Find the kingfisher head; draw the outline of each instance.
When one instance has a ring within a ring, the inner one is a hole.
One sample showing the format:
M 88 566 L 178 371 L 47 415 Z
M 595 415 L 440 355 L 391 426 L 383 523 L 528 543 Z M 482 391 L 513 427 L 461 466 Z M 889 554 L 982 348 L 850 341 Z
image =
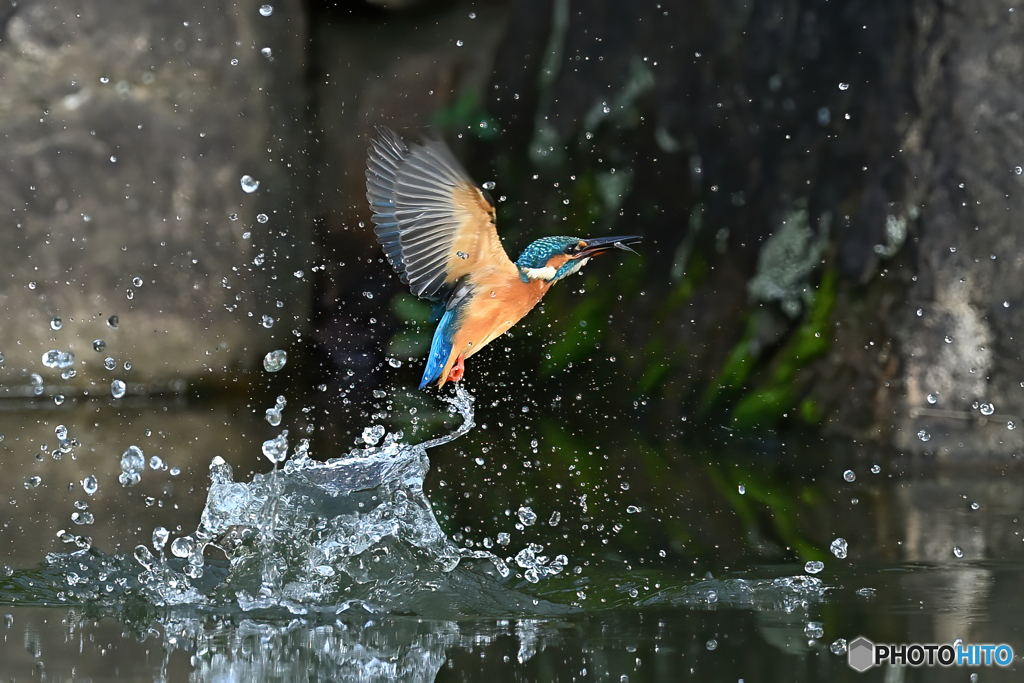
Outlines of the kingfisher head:
M 640 236 L 619 236 L 589 239 L 565 236 L 552 236 L 542 238 L 531 243 L 517 259 L 516 264 L 523 282 L 538 280 L 554 283 L 580 270 L 593 256 L 619 249 L 637 253 L 627 245 L 640 241 Z

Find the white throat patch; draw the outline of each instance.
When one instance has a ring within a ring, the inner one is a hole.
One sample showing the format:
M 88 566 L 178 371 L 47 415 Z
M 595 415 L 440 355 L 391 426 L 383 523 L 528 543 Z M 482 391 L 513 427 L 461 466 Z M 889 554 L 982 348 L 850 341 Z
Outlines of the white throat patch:
M 576 261 L 564 275 L 562 276 L 563 278 L 576 273 L 589 261 L 589 257 L 585 257 Z
M 550 281 L 555 275 L 557 271 L 553 266 L 546 266 L 541 268 L 524 268 L 523 271 L 528 279 L 533 280 L 541 280 Z

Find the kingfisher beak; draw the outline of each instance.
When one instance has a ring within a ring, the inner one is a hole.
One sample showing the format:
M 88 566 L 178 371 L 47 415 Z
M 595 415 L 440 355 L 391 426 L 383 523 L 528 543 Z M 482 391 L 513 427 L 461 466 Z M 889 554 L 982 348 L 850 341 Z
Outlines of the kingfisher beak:
M 582 240 L 583 245 L 579 252 L 575 255 L 575 258 L 589 258 L 596 255 L 609 252 L 615 249 L 625 250 L 633 253 L 637 253 L 627 245 L 636 243 L 641 240 L 641 236 L 632 235 L 634 236 L 617 236 Z

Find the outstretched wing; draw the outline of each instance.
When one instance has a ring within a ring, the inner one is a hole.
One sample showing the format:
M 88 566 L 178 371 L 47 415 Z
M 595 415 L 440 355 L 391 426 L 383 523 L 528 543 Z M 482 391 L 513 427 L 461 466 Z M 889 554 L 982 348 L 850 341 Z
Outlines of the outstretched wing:
M 386 127 L 377 126 L 378 135 L 368 150 L 367 171 L 367 199 L 372 209 L 376 235 L 391 265 L 416 296 L 433 301 L 446 299 L 459 279 L 486 266 L 515 270 L 500 242 L 494 224 L 494 209 L 458 162 L 444 143 L 435 139 L 407 146 L 400 136 Z

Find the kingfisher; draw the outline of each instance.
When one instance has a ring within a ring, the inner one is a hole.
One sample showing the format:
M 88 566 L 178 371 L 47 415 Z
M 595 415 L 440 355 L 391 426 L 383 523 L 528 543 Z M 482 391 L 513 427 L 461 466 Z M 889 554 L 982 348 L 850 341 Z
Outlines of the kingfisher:
M 585 238 L 562 236 L 543 237 L 529 244 L 514 263 L 507 255 L 496 231 L 494 206 L 487 193 L 472 180 L 442 140 L 428 137 L 420 143 L 406 144 L 398 134 L 385 126 L 376 126 L 377 134 L 368 150 L 366 181 L 375 234 L 391 266 L 416 296 L 434 303 L 432 321 L 438 321 L 420 387 L 421 391 L 434 381 L 439 389 L 447 382 L 457 382 L 463 378 L 466 360 L 521 320 L 555 283 L 580 270 L 594 256 L 619 249 L 637 253 L 627 245 L 640 241 L 640 236 Z

